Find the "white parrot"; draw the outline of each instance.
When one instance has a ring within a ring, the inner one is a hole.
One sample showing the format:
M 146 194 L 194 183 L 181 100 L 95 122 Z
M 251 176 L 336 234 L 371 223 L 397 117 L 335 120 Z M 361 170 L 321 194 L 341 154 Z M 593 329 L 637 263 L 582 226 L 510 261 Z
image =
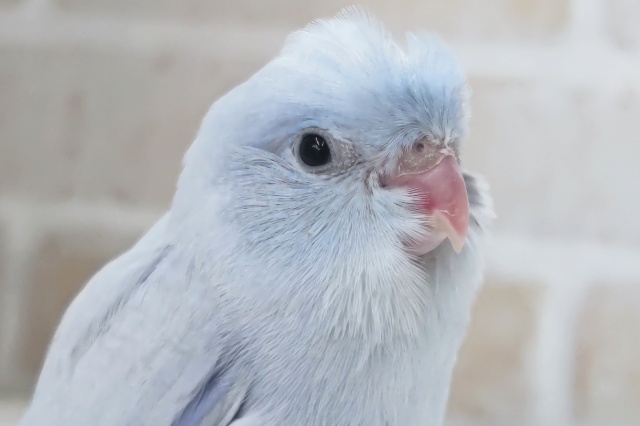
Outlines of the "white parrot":
M 482 275 L 482 239 L 492 216 L 491 200 L 482 181 L 462 169 L 460 155 L 469 117 L 467 82 L 449 51 L 434 35 L 408 35 L 405 49 L 398 46 L 371 15 L 350 8 L 331 19 L 317 21 L 290 36 L 280 54 L 249 79 L 213 104 L 184 160 L 184 166 L 170 210 L 136 245 L 99 271 L 70 305 L 53 339 L 29 407 L 22 420 L 23 426 L 199 426 L 438 426 L 443 421 L 453 367 Z

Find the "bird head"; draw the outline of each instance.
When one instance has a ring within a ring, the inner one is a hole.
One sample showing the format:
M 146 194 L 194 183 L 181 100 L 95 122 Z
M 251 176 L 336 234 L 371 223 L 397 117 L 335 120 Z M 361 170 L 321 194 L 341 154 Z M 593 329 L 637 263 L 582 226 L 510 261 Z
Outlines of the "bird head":
M 332 19 L 320 20 L 291 35 L 280 54 L 249 79 L 216 102 L 205 117 L 200 132 L 187 155 L 173 208 L 197 234 L 219 239 L 206 233 L 218 223 L 217 233 L 233 234 L 233 243 L 225 236 L 225 246 L 241 247 L 240 252 L 259 256 L 264 264 L 295 264 L 302 270 L 323 270 L 345 262 L 354 265 L 375 262 L 374 269 L 403 264 L 425 255 L 446 244 L 459 253 L 466 244 L 474 208 L 484 208 L 477 182 L 462 172 L 460 152 L 466 134 L 469 115 L 467 82 L 455 59 L 441 40 L 430 34 L 408 34 L 405 48 L 396 44 L 373 17 L 357 9 L 349 9 Z M 187 220 L 188 215 L 198 215 L 198 220 Z M 309 263 L 305 269 L 300 258 Z

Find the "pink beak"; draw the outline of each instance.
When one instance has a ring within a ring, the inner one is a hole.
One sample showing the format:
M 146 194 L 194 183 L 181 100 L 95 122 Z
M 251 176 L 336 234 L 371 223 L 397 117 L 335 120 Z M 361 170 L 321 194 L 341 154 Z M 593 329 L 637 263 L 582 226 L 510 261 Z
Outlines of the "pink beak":
M 412 189 L 419 198 L 417 203 L 419 210 L 432 220 L 429 234 L 424 240 L 413 243 L 411 248 L 414 253 L 421 255 L 431 250 L 441 243 L 447 237 L 457 254 L 462 250 L 466 240 L 469 223 L 469 205 L 467 193 L 461 169 L 452 153 L 446 151 L 428 154 L 416 153 L 414 150 L 406 153 L 401 160 L 399 174 L 390 178 L 388 183 L 394 186 L 404 186 Z M 421 154 L 421 159 L 415 158 Z

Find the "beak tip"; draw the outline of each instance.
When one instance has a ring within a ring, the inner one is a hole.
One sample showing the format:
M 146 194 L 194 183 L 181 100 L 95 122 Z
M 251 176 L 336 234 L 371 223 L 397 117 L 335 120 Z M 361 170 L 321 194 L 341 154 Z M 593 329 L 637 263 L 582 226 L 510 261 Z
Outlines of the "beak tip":
M 452 246 L 453 250 L 458 254 L 461 252 L 465 244 L 468 230 L 468 221 L 459 222 L 454 225 L 455 219 L 445 213 L 437 211 L 434 215 L 437 229 L 441 230 L 446 236 Z
M 451 244 L 453 249 L 456 253 L 457 254 L 461 253 L 462 249 L 463 249 L 466 242 L 466 236 L 464 235 L 449 235 L 448 238 Z

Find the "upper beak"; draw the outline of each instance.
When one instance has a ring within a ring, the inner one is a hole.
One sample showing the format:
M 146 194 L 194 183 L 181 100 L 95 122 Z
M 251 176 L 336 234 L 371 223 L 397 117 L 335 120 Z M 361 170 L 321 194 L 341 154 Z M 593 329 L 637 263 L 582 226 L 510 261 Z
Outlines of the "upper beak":
M 427 241 L 422 243 L 428 248 L 439 244 L 444 237 L 448 238 L 454 250 L 458 253 L 462 250 L 466 240 L 469 224 L 469 202 L 466 188 L 461 170 L 452 152 L 446 149 L 437 151 L 421 143 L 416 143 L 422 149 L 413 149 L 404 153 L 400 161 L 397 174 L 389 178 L 388 183 L 393 186 L 404 186 L 412 189 L 417 195 L 417 205 L 419 210 L 432 219 L 431 235 L 427 238 L 438 239 L 438 234 L 442 236 L 439 241 Z

